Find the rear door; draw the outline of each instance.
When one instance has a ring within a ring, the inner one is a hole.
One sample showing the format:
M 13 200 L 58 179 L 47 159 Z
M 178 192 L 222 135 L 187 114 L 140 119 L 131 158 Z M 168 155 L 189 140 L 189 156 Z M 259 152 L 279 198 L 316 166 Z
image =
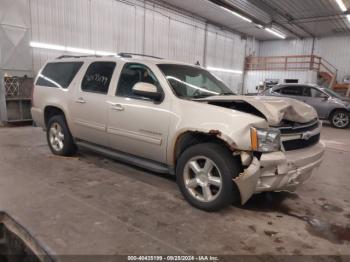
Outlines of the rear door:
M 107 111 L 108 105 L 107 103 L 108 99 L 107 95 L 114 70 L 116 66 L 116 62 L 104 61 L 96 61 L 98 62 L 93 62 L 88 65 L 85 73 L 77 84 L 75 93 L 71 99 L 70 106 L 70 114 L 72 119 L 75 136 L 82 140 L 101 145 L 107 146 L 109 145 L 106 131 L 107 123 Z

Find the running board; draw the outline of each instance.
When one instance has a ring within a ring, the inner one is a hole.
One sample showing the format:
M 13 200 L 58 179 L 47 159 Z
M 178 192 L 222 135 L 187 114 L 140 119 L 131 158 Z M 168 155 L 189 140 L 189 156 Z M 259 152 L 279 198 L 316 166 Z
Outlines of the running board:
M 157 173 L 168 174 L 174 174 L 173 169 L 170 168 L 166 165 L 142 158 L 133 155 L 110 149 L 93 144 L 83 141 L 80 140 L 76 141 L 77 146 L 89 150 L 99 153 L 107 157 L 140 167 Z

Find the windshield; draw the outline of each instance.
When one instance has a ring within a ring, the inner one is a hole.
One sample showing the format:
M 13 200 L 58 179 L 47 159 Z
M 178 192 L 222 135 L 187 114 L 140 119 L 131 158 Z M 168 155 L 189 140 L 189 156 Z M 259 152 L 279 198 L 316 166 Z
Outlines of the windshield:
M 208 71 L 198 67 L 184 65 L 170 64 L 160 64 L 158 66 L 165 76 L 169 83 L 172 88 L 178 97 L 191 99 L 194 98 L 203 98 L 211 96 L 220 95 L 235 95 L 223 82 L 218 79 Z
M 333 97 L 335 97 L 341 99 L 342 99 L 342 96 L 341 96 L 337 93 L 332 90 L 327 88 L 325 88 L 321 89 L 329 95 Z

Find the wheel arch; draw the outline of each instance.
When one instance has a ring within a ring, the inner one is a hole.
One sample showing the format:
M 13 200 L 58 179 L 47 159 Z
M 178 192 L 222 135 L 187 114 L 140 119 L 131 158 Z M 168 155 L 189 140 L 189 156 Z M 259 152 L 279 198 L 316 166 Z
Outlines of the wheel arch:
M 188 130 L 179 134 L 176 139 L 174 145 L 172 152 L 172 157 L 171 161 L 173 166 L 176 166 L 177 161 L 180 156 L 185 150 L 191 146 L 202 143 L 206 143 L 210 142 L 222 145 L 228 149 L 229 151 L 233 152 L 235 151 L 235 147 L 227 141 L 221 136 L 221 132 L 218 130 L 211 130 L 207 132 L 199 131 Z
M 45 127 L 46 129 L 50 118 L 56 115 L 63 115 L 66 120 L 66 116 L 64 111 L 61 107 L 53 105 L 47 105 L 44 109 L 44 121 Z
M 348 113 L 349 115 L 350 113 L 347 109 L 343 108 L 335 107 L 337 108 L 332 109 L 329 113 L 327 117 L 328 119 L 337 111 L 343 111 Z

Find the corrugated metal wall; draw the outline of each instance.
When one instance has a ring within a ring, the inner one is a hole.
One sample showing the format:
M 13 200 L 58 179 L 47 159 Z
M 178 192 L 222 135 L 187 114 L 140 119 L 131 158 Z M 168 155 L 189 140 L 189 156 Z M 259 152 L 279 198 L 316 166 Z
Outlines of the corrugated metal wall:
M 350 36 L 338 36 L 336 37 L 329 37 L 323 38 L 316 40 L 315 45 L 315 54 L 321 56 L 333 65 L 338 69 L 338 81 L 343 81 L 344 77 L 350 75 L 350 47 L 349 49 L 350 41 Z
M 335 66 L 338 70 L 338 81 L 342 81 L 345 76 L 350 75 L 350 51 L 349 46 L 350 40 L 350 36 L 342 36 L 338 35 L 340 36 L 326 37 L 315 39 L 314 48 L 314 54 L 322 57 Z M 301 40 L 289 40 L 285 41 L 281 40 L 275 41 L 264 41 L 260 43 L 260 47 L 259 51 L 261 56 L 298 55 L 310 55 L 312 52 L 312 38 Z
M 166 7 L 141 0 L 30 0 L 32 31 L 32 41 L 98 50 L 118 52 L 130 52 L 145 53 L 171 59 L 192 63 L 199 61 L 202 65 L 239 70 L 243 70 L 246 45 L 247 41 L 235 34 L 210 25 L 206 25 L 205 21 L 187 14 L 178 12 Z M 38 70 L 46 60 L 59 56 L 59 52 L 35 49 L 33 55 L 34 72 Z M 242 75 L 237 74 L 221 73 L 217 75 L 222 79 L 234 90 L 241 88 Z M 259 42 L 249 39 L 250 48 L 248 52 L 257 52 Z

